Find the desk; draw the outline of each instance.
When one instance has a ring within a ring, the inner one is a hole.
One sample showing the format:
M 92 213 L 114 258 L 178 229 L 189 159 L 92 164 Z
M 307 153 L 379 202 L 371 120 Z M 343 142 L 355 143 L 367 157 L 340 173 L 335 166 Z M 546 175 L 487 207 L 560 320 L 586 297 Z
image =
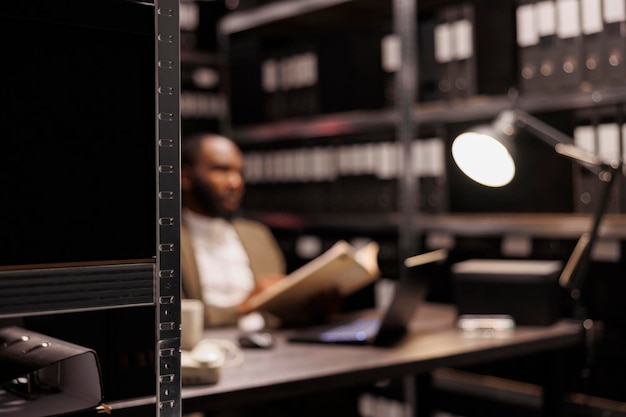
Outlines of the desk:
M 559 359 L 558 350 L 582 343 L 583 331 L 580 322 L 562 321 L 547 327 L 518 327 L 508 338 L 468 338 L 453 326 L 457 312 L 449 305 L 425 304 L 418 311 L 411 325 L 411 332 L 400 344 L 391 348 L 362 346 L 302 344 L 286 342 L 288 330 L 275 331 L 276 345 L 272 350 L 246 349 L 244 365 L 223 369 L 220 381 L 212 386 L 185 387 L 182 392 L 184 412 L 224 408 L 295 395 L 312 393 L 373 382 L 383 379 L 403 378 L 428 373 L 437 368 L 469 365 L 543 352 L 554 354 L 554 359 Z M 116 416 L 154 415 L 155 399 L 151 397 L 110 403 Z M 556 416 L 562 396 L 559 369 L 555 368 L 553 374 L 556 378 L 548 384 L 544 393 L 544 410 L 547 415 Z M 206 332 L 205 337 L 236 340 L 237 332 L 233 329 L 217 329 Z M 547 363 L 556 367 L 560 360 Z

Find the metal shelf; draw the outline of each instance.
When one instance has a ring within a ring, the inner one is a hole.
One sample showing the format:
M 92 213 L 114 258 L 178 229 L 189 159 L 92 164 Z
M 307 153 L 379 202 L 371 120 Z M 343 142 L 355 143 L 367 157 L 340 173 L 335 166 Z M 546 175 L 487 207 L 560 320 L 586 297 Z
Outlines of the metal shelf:
M 154 304 L 154 261 L 140 263 L 78 266 L 29 269 L 10 271 L 0 271 L 0 317 L 65 312 L 72 312 L 107 308 L 149 305 Z
M 465 122 L 492 118 L 502 111 L 516 106 L 532 113 L 539 113 L 560 110 L 578 110 L 626 104 L 626 87 L 615 87 L 610 89 L 555 95 L 547 97 L 520 97 L 516 102 L 505 96 L 480 96 L 467 99 L 421 103 L 414 107 L 414 119 L 421 126 Z M 374 130 L 393 130 L 397 121 L 397 115 L 393 108 L 379 110 L 362 110 L 287 120 L 250 126 L 233 127 L 233 137 L 241 143 L 257 143 L 284 140 L 298 140 L 370 132 Z
M 508 235 L 512 234 L 538 238 L 577 239 L 584 232 L 588 231 L 591 224 L 591 215 L 564 213 L 543 214 L 523 213 L 460 213 L 458 214 L 417 214 L 414 220 L 416 227 L 421 233 L 438 232 L 463 237 L 488 237 Z M 364 214 L 360 213 L 301 215 L 290 213 L 269 213 L 253 212 L 252 216 L 275 228 L 299 230 L 346 229 L 368 232 L 393 231 L 398 228 L 398 218 L 397 213 Z M 626 214 L 606 214 L 598 236 L 610 239 L 626 239 Z
M 287 0 L 269 3 L 247 10 L 232 12 L 225 16 L 218 25 L 218 32 L 226 36 L 250 30 L 276 31 L 282 34 L 326 30 L 330 27 L 345 27 L 345 22 L 349 19 L 351 26 L 359 23 L 380 21 L 382 16 L 381 11 L 386 11 L 387 17 L 391 18 L 391 2 L 376 0 Z

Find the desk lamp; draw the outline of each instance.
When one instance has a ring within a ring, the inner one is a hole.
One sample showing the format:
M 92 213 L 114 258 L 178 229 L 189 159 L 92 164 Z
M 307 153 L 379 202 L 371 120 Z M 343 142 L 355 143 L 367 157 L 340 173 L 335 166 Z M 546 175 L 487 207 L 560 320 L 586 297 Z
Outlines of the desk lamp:
M 611 186 L 617 173 L 621 166 L 621 161 L 607 162 L 575 145 L 573 139 L 522 110 L 506 110 L 499 114 L 492 124 L 479 126 L 458 136 L 452 144 L 452 155 L 455 162 L 464 174 L 480 184 L 491 187 L 501 187 L 507 185 L 515 176 L 515 147 L 514 138 L 519 129 L 523 128 L 549 145 L 558 153 L 577 162 L 596 175 L 602 185 L 598 201 L 594 208 L 591 229 L 581 235 L 560 276 L 559 283 L 568 293 L 572 300 L 578 301 L 583 279 L 588 267 L 592 246 L 596 240 L 599 227 L 606 209 Z

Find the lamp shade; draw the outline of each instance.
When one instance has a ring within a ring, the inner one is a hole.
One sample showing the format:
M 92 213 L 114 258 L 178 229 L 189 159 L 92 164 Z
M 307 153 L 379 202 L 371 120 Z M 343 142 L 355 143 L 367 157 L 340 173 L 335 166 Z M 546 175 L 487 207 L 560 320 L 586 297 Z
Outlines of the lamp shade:
M 516 130 L 510 113 L 505 113 L 491 125 L 478 126 L 459 135 L 452 144 L 452 155 L 455 162 L 462 172 L 476 182 L 489 187 L 502 187 L 511 182 L 515 175 L 514 148 L 512 137 Z

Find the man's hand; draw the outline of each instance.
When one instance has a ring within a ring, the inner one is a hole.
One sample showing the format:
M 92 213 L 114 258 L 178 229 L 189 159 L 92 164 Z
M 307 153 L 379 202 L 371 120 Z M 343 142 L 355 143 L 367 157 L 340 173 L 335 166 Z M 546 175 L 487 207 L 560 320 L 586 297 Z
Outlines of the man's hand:
M 239 305 L 238 310 L 240 314 L 249 314 L 252 310 L 248 304 L 250 299 L 254 296 L 266 290 L 284 278 L 285 278 L 285 275 L 272 275 L 258 278 L 256 282 L 255 288 L 251 291 L 246 300 Z

